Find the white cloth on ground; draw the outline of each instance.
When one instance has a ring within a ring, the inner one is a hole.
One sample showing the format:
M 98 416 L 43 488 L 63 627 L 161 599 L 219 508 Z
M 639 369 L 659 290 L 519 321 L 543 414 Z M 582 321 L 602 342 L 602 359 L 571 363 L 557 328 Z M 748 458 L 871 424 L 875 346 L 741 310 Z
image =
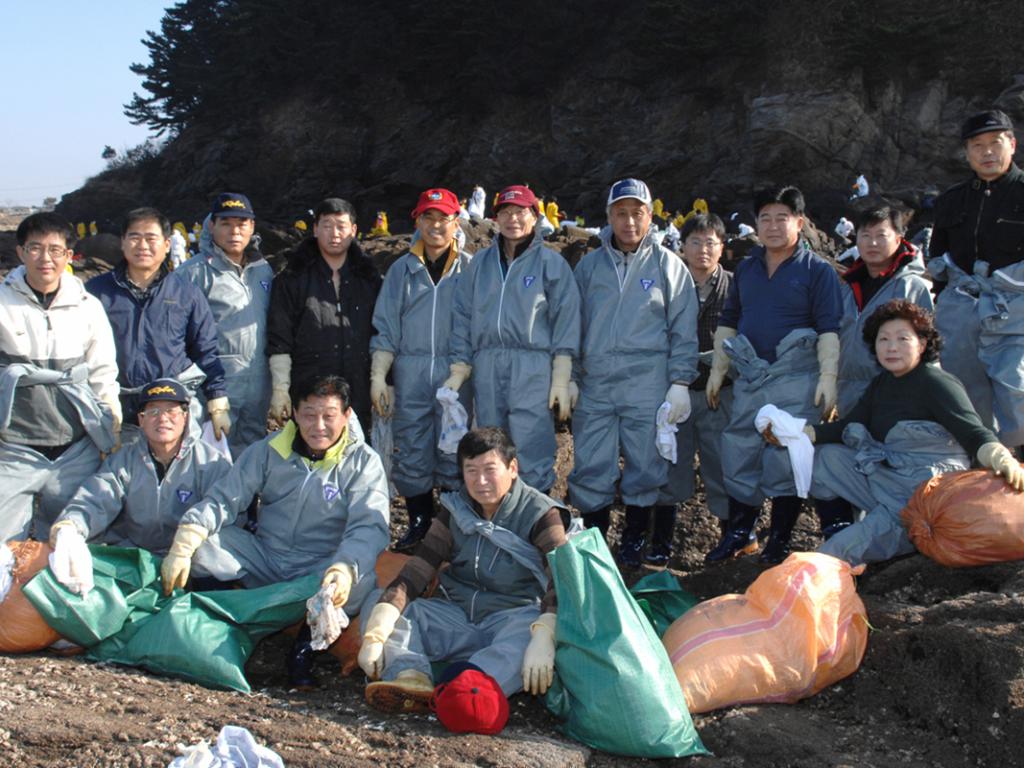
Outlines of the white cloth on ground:
M 668 416 L 672 405 L 666 401 L 659 406 L 656 416 L 656 447 L 660 456 L 673 464 L 677 464 L 677 444 L 676 435 L 678 428 L 675 423 L 669 423 Z
M 787 449 L 792 467 L 797 494 L 801 498 L 807 498 L 811 482 L 814 456 L 814 447 L 804 429 L 807 419 L 797 418 L 769 403 L 760 409 L 755 418 L 755 428 L 762 434 L 766 427 L 771 424 L 773 433 L 781 445 Z
M 438 443 L 438 447 L 442 452 L 452 454 L 456 452 L 459 442 L 468 430 L 468 414 L 459 401 L 457 391 L 447 387 L 440 387 L 436 393 L 436 398 L 442 406 L 441 428 Z
M 257 743 L 251 733 L 244 727 L 227 725 L 222 728 L 213 751 L 205 740 L 194 746 L 177 745 L 182 754 L 169 764 L 168 768 L 284 768 L 285 764 L 277 753 Z
M 85 597 L 94 586 L 92 557 L 85 539 L 79 531 L 71 527 L 61 527 L 57 532 L 55 546 L 48 558 L 50 568 L 59 582 L 72 592 Z
M 325 650 L 335 642 L 349 623 L 349 618 L 342 607 L 334 605 L 332 598 L 335 590 L 335 584 L 329 584 L 324 586 L 306 602 L 307 612 L 307 620 L 311 633 L 311 646 L 313 650 Z

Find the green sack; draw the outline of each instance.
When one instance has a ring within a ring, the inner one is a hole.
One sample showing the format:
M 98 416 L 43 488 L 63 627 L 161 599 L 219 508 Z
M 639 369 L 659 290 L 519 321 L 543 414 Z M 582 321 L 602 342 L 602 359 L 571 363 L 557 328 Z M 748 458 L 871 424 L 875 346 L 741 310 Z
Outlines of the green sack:
M 672 574 L 665 570 L 652 573 L 640 579 L 629 590 L 636 600 L 639 606 L 655 630 L 659 638 L 663 636 L 671 624 L 699 602 L 697 598 L 683 589 Z
M 600 532 L 590 528 L 547 555 L 558 599 L 556 678 L 546 697 L 547 708 L 564 721 L 560 729 L 568 736 L 602 751 L 630 756 L 654 758 L 708 754 L 696 732 L 667 654 L 644 614 L 626 588 Z
M 143 550 L 91 545 L 94 565 L 94 588 L 85 599 L 65 589 L 47 568 L 42 571 L 22 589 L 49 625 L 67 639 L 84 647 L 92 659 L 141 667 L 208 686 L 248 692 L 252 690 L 244 676 L 244 665 L 260 639 L 301 620 L 305 614 L 305 601 L 319 589 L 320 574 L 255 589 L 186 593 L 178 590 L 170 597 L 163 597 L 159 576 L 159 559 Z

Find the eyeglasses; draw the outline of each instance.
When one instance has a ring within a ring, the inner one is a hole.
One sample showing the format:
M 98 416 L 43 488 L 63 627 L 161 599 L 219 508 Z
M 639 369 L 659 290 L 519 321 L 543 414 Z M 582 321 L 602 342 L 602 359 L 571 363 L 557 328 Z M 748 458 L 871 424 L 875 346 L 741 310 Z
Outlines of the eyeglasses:
M 164 415 L 169 416 L 172 420 L 184 416 L 186 409 L 182 404 L 174 406 L 163 408 L 154 407 L 145 409 L 140 412 L 150 419 L 157 419 Z
M 874 242 L 883 244 L 888 242 L 893 239 L 893 235 L 888 233 L 872 234 L 865 231 L 857 233 L 857 240 L 866 243 Z
M 131 246 L 137 246 L 143 241 L 151 247 L 155 247 L 159 243 L 165 241 L 165 239 L 162 235 L 152 234 L 129 233 L 125 235 L 125 239 Z
M 429 226 L 446 226 L 456 221 L 457 216 L 453 215 L 441 216 L 432 216 L 424 214 L 420 216 L 420 220 Z
M 24 246 L 24 251 L 31 257 L 35 259 L 40 258 L 45 252 L 51 259 L 55 260 L 64 257 L 68 250 L 65 246 L 56 245 L 54 244 L 46 246 L 41 243 L 33 242 Z
M 533 213 L 532 208 L 508 205 L 498 210 L 497 217 L 503 219 L 516 219 L 523 220 L 529 217 Z
M 686 242 L 690 247 L 700 249 L 708 248 L 709 249 L 713 249 L 718 246 L 722 245 L 722 241 L 714 238 L 703 239 L 697 238 L 689 238 Z

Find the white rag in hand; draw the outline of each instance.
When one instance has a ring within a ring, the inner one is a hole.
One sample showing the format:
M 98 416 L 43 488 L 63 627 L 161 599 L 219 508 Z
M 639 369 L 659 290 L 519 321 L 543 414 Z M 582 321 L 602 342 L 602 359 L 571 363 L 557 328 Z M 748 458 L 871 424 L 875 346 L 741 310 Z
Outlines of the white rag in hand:
M 805 419 L 797 418 L 769 403 L 760 409 L 755 418 L 755 427 L 759 433 L 763 433 L 768 424 L 771 424 L 773 434 L 788 451 L 798 498 L 807 498 L 810 487 L 813 467 L 814 447 L 803 428 L 807 423 Z
M 677 442 L 676 438 L 677 424 L 668 422 L 668 416 L 671 410 L 671 404 L 665 400 L 659 408 L 656 415 L 656 447 L 659 455 L 673 464 L 677 464 Z
M 438 447 L 442 452 L 450 454 L 456 453 L 459 442 L 468 430 L 468 414 L 459 401 L 457 391 L 447 387 L 440 387 L 436 393 L 436 398 L 442 405 L 441 431 L 438 443 Z
M 85 597 L 94 586 L 92 557 L 84 538 L 74 527 L 61 527 L 57 532 L 54 550 L 49 555 L 49 566 L 57 580 L 70 591 Z
M 311 631 L 311 646 L 313 650 L 324 650 L 334 643 L 349 623 L 349 617 L 341 607 L 335 606 L 332 599 L 335 588 L 334 584 L 325 585 L 312 597 L 307 600 L 307 622 Z
M 201 439 L 219 452 L 227 459 L 228 463 L 232 463 L 232 458 L 226 434 L 222 434 L 221 438 L 218 440 L 215 435 L 211 420 L 206 420 L 202 425 Z

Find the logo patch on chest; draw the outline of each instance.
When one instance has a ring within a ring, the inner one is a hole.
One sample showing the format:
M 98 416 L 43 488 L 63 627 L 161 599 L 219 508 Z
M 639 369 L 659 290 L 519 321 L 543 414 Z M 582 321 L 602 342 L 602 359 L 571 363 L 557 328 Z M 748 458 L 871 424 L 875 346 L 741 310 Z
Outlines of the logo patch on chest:
M 535 275 L 528 275 L 523 278 L 523 283 L 525 287 L 529 288 L 535 281 Z
M 176 492 L 177 497 L 181 503 L 185 503 L 192 497 L 193 493 L 191 490 L 185 489 L 178 489 Z
M 649 291 L 655 281 L 652 279 L 644 279 L 640 279 L 640 284 L 642 288 L 645 292 Z
M 325 501 L 330 502 L 337 496 L 339 492 L 339 488 L 331 484 L 324 484 L 323 489 L 323 493 Z
M 260 280 L 259 282 L 260 284 L 263 288 L 265 292 L 269 292 L 270 290 L 271 285 L 270 281 L 264 280 Z

